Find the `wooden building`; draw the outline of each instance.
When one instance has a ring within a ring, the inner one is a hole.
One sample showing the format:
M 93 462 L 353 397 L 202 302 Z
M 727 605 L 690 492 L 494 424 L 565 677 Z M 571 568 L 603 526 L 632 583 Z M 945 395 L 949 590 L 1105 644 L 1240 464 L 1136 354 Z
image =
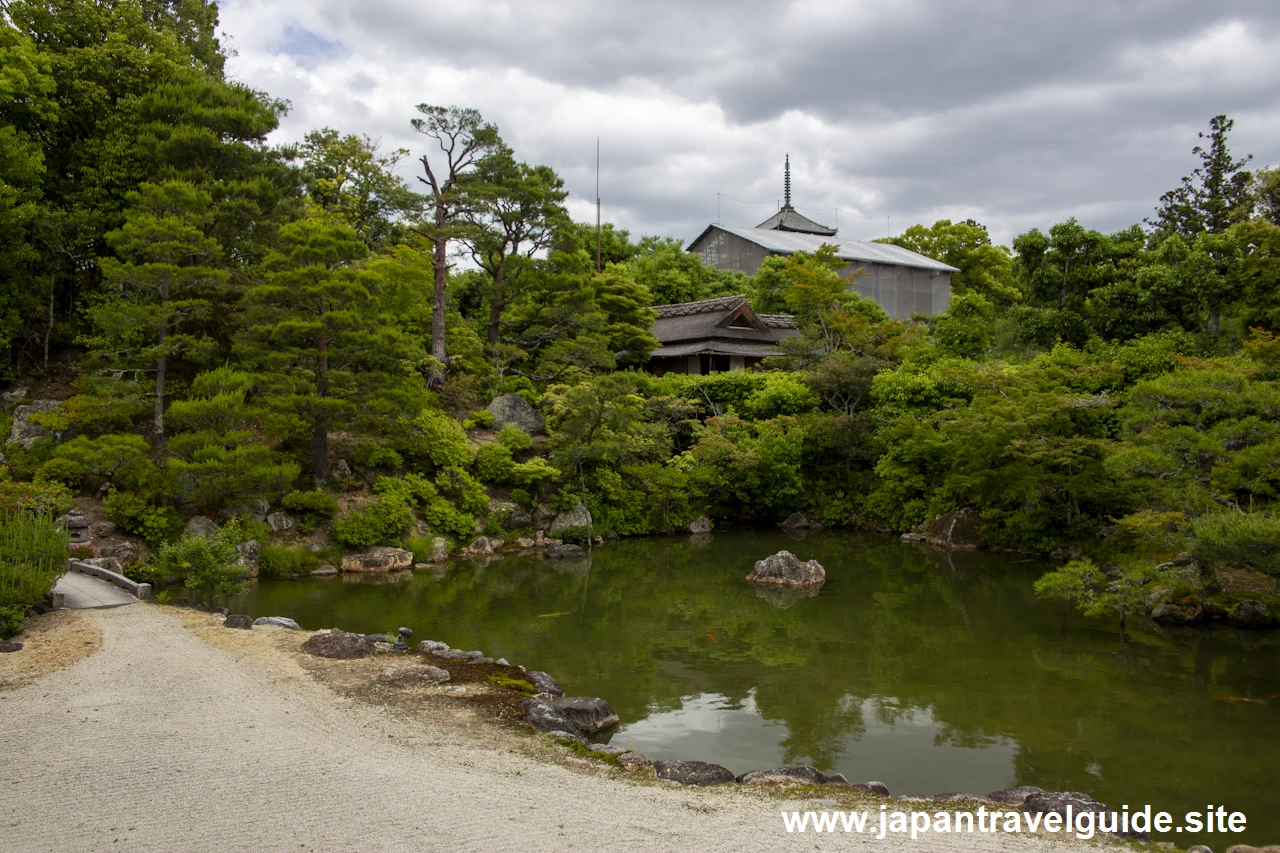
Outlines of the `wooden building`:
M 839 239 L 836 230 L 812 221 L 791 207 L 789 164 L 788 157 L 784 182 L 784 205 L 776 214 L 753 228 L 711 224 L 686 249 L 700 255 L 704 264 L 723 269 L 739 270 L 750 275 L 755 273 L 767 257 L 804 251 L 811 254 L 824 245 L 833 245 L 837 257 L 848 262 L 841 272 L 850 275 L 857 293 L 876 301 L 892 318 L 907 319 L 913 314 L 933 315 L 946 311 L 950 300 L 950 278 L 958 269 L 901 247 L 883 243 Z
M 777 341 L 799 334 L 794 319 L 788 315 L 758 314 L 752 310 L 744 295 L 736 295 L 687 303 L 653 306 L 658 316 L 651 330 L 661 344 L 652 354 L 648 369 L 659 376 L 669 372 L 699 374 L 745 369 L 759 363 L 765 357 L 778 354 Z

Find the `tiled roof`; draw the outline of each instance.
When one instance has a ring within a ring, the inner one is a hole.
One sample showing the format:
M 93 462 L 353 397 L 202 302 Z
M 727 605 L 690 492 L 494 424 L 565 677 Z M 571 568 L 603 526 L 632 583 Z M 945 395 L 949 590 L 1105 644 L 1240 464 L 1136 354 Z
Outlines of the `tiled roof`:
M 737 309 L 747 298 L 743 295 L 735 295 L 691 302 L 653 306 L 659 317 L 675 317 Z
M 750 308 L 744 295 L 736 295 L 692 302 L 653 306 L 658 316 L 650 330 L 664 346 L 654 353 L 660 357 L 670 352 L 672 346 L 696 346 L 691 352 L 729 352 L 733 354 L 760 355 L 757 351 L 734 350 L 733 347 L 770 347 L 781 339 L 795 334 L 796 326 L 793 318 L 788 315 L 756 315 Z M 743 311 L 748 320 L 755 317 L 756 327 L 732 323 L 734 317 Z
M 828 236 L 835 236 L 838 229 L 834 229 L 815 222 L 800 214 L 788 204 L 767 220 L 756 227 L 760 229 L 776 230 Z

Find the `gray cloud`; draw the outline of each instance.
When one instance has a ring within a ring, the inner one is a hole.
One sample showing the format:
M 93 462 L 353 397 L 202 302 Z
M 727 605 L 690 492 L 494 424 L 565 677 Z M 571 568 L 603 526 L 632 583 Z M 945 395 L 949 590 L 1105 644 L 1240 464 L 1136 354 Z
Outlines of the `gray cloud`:
M 601 184 L 606 217 L 634 233 L 662 233 L 690 239 L 715 217 L 718 192 L 723 221 L 751 225 L 772 213 L 773 204 L 743 205 L 727 197 L 759 201 L 780 197 L 782 154 L 792 154 L 796 205 L 852 237 L 883 237 L 887 215 L 895 232 L 915 222 L 973 216 L 1005 242 L 1030 226 L 1047 227 L 1072 215 L 1100 230 L 1120 229 L 1149 215 L 1159 196 L 1195 165 L 1190 149 L 1212 115 L 1225 111 L 1237 120 L 1232 150 L 1254 153 L 1261 164 L 1280 162 L 1280 8 L 1268 0 L 1050 4 L 991 0 L 960 4 L 934 0 L 833 0 L 714 2 L 419 3 L 402 1 L 281 0 L 269 7 L 229 0 L 221 18 L 239 53 L 230 67 L 242 80 L 293 102 L 294 110 L 278 133 L 283 141 L 324 123 L 423 154 L 426 140 L 408 130 L 413 104 L 423 102 L 477 106 L 524 159 L 553 166 L 566 179 L 575 216 L 594 217 L 596 135 L 602 138 Z

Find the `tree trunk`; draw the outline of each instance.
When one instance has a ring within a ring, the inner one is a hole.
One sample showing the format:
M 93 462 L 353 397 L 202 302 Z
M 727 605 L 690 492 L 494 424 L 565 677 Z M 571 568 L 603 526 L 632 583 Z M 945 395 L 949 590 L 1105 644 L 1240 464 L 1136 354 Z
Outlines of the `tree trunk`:
M 504 281 L 504 264 L 498 264 L 493 279 L 493 289 L 490 300 L 490 310 L 487 340 L 490 345 L 495 345 L 499 342 L 500 320 L 502 310 L 504 303 L 503 297 Z
M 1220 321 L 1220 307 L 1215 304 L 1209 309 L 1208 326 L 1210 334 L 1214 336 L 1218 336 Z
M 434 273 L 433 304 L 431 342 L 431 354 L 440 364 L 431 379 L 430 386 L 437 390 L 443 386 L 444 377 L 443 372 L 448 363 L 445 336 L 445 300 L 448 268 L 447 259 L 448 238 L 445 234 L 446 220 L 444 204 L 440 202 L 436 204 L 435 219 L 435 229 L 432 239 L 434 251 L 433 263 Z
M 330 476 L 327 426 L 318 418 L 312 425 L 312 469 L 313 477 L 317 483 L 326 482 Z

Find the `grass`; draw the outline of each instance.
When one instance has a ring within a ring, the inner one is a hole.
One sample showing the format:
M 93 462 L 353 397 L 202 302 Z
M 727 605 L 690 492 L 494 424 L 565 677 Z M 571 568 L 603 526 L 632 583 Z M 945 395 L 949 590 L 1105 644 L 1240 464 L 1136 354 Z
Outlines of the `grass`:
M 621 766 L 618 760 L 617 756 L 597 751 L 591 748 L 589 744 L 585 744 L 575 740 L 562 740 L 561 742 L 568 750 L 572 754 L 579 757 L 597 760 L 616 767 Z
M 44 598 L 65 570 L 70 534 L 49 515 L 34 515 L 18 512 L 0 516 L 0 639 L 18 633 L 27 608 Z
M 537 689 L 534 685 L 527 681 L 509 676 L 501 673 L 493 673 L 488 676 L 488 680 L 496 685 L 514 690 L 529 695 L 533 695 L 537 693 Z

